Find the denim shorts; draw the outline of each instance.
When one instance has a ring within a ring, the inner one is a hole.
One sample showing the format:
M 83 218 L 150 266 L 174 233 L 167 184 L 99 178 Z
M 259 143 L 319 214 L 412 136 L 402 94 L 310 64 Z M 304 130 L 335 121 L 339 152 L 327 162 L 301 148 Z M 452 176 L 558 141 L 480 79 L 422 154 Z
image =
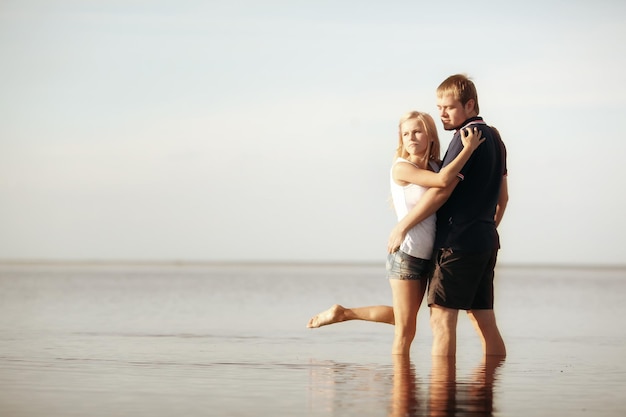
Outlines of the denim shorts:
M 430 260 L 413 257 L 399 250 L 388 255 L 386 265 L 387 277 L 388 279 L 411 280 L 427 280 L 432 276 L 434 268 L 434 263 Z

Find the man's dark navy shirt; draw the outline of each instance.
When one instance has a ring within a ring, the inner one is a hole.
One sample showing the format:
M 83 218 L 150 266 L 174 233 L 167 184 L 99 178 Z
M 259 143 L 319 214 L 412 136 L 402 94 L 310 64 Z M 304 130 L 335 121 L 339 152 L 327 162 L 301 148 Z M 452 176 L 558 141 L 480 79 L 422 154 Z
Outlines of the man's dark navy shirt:
M 506 149 L 497 131 L 486 124 L 481 117 L 474 117 L 467 120 L 460 129 L 475 126 L 480 129 L 485 140 L 472 154 L 469 160 L 461 170 L 459 176 L 462 180 L 457 184 L 450 197 L 437 212 L 437 224 L 435 244 L 434 249 L 449 249 L 467 252 L 479 252 L 498 249 L 500 244 L 494 218 L 503 176 L 507 174 L 506 157 Z M 444 157 L 443 166 L 449 164 L 460 152 L 463 148 L 459 129 L 454 135 Z

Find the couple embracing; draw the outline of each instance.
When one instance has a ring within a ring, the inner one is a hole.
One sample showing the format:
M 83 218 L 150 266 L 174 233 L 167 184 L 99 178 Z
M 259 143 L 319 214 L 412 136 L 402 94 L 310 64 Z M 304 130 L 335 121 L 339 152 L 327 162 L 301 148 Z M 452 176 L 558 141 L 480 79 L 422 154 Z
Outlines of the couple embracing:
M 430 322 L 433 334 L 432 355 L 437 356 L 456 356 L 456 329 L 459 310 L 465 310 L 479 335 L 485 356 L 506 356 L 506 349 L 496 323 L 494 311 L 494 270 L 500 245 L 497 230 L 508 201 L 506 150 L 498 131 L 485 123 L 479 115 L 478 95 L 474 84 L 467 76 L 458 74 L 446 78 L 437 89 L 437 106 L 444 129 L 455 132 L 444 158 L 440 161 L 440 145 L 434 120 L 428 114 L 412 111 L 400 118 L 398 145 L 391 171 L 391 193 L 398 220 L 389 238 L 386 269 L 393 296 L 393 306 L 374 306 L 347 308 L 337 304 L 310 319 L 307 327 L 313 328 L 350 320 L 362 320 L 392 324 L 395 328 L 392 354 L 408 355 L 416 332 L 417 314 L 425 294 L 430 308 Z

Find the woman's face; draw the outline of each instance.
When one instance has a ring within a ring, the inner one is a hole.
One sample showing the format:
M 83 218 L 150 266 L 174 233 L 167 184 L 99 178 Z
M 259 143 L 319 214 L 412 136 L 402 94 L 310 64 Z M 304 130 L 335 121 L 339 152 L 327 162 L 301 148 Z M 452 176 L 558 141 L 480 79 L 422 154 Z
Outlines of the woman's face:
M 404 150 L 411 155 L 418 156 L 423 156 L 428 148 L 429 138 L 425 130 L 422 122 L 417 119 L 408 119 L 401 124 L 400 129 Z

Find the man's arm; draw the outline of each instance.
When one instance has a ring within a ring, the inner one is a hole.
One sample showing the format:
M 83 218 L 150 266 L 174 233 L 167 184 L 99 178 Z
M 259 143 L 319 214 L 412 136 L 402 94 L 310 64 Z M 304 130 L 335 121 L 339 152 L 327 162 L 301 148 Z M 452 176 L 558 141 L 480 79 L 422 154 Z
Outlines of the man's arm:
M 502 180 L 500 191 L 496 208 L 495 216 L 494 221 L 497 228 L 503 217 L 509 199 L 508 190 L 507 176 L 505 175 Z
M 427 218 L 438 210 L 445 202 L 449 197 L 459 181 L 458 180 L 453 182 L 445 188 L 429 188 L 419 200 L 418 202 L 404 218 L 400 220 L 392 230 L 388 242 L 388 252 L 393 253 L 399 248 L 407 233 L 411 228 Z

